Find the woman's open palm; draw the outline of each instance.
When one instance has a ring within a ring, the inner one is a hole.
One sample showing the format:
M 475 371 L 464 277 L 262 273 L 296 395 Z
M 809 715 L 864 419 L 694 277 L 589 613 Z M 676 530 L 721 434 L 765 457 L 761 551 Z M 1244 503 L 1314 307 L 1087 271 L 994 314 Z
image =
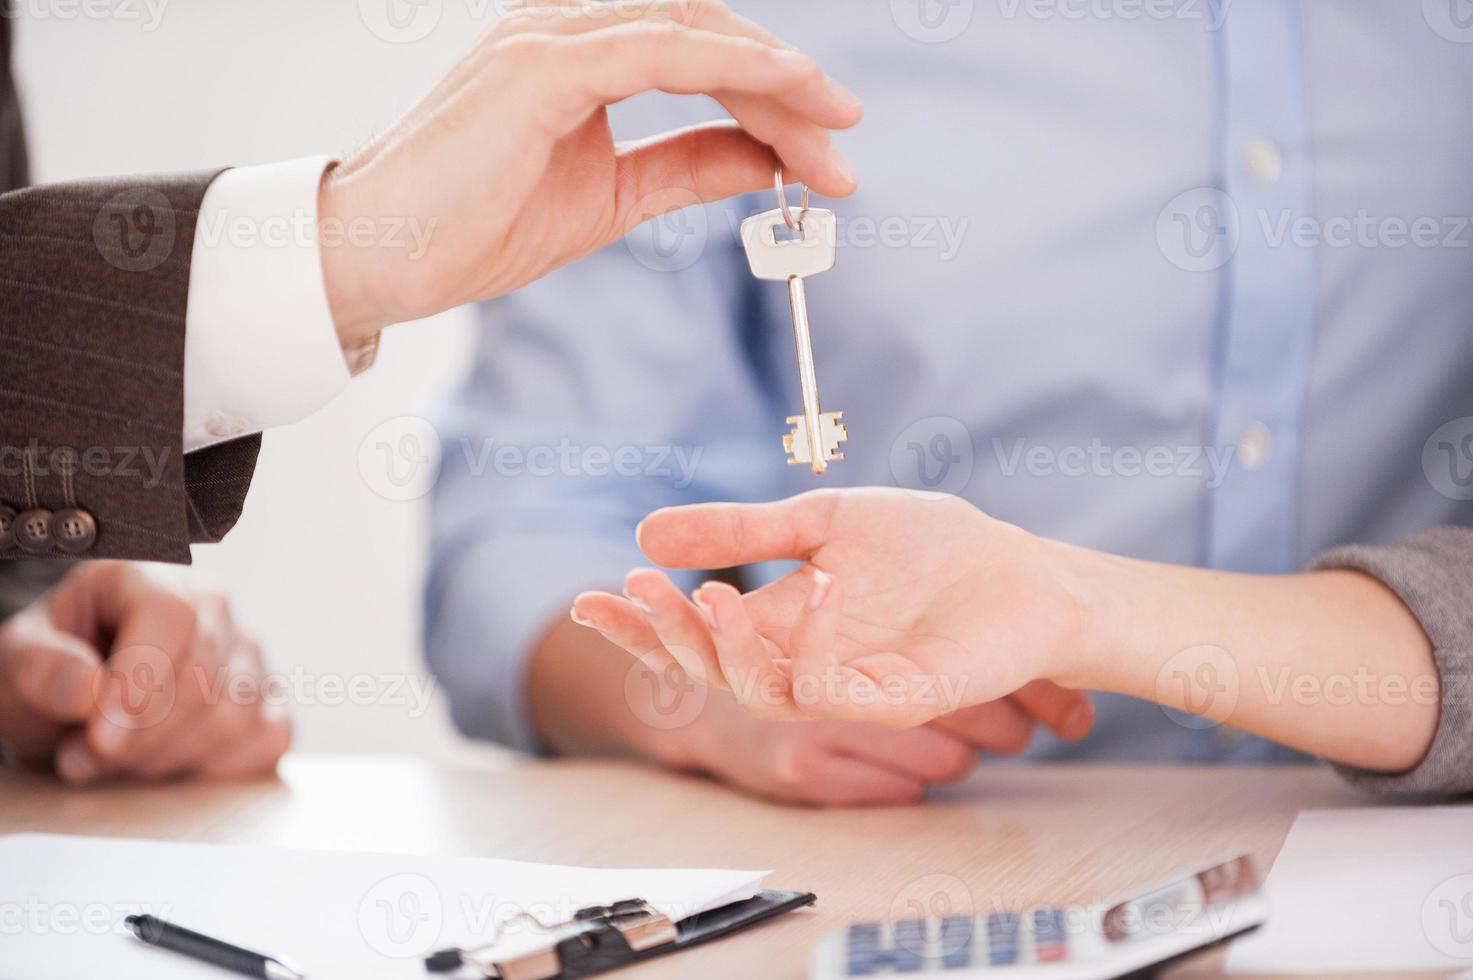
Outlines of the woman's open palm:
M 675 660 L 693 677 L 732 689 L 751 709 L 772 717 L 848 718 L 904 726 L 918 725 L 961 708 L 1007 696 L 1035 680 L 1050 676 L 1053 657 L 1069 637 L 1068 596 L 1048 563 L 1050 544 L 985 515 L 957 497 L 883 489 L 814 492 L 767 505 L 707 504 L 659 510 L 640 525 L 639 540 L 644 553 L 657 564 L 677 568 L 724 568 L 751 562 L 790 559 L 804 562 L 798 570 L 745 596 L 725 583 L 707 582 L 688 600 L 660 570 L 640 569 L 629 574 L 625 597 L 586 592 L 575 604 L 574 618 L 593 625 L 658 670 Z

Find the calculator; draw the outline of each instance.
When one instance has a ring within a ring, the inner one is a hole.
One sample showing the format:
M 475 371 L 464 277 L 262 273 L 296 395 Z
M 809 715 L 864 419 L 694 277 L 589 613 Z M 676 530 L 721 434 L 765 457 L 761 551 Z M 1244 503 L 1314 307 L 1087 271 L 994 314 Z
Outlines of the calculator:
M 1245 854 L 1182 876 L 1127 899 L 1097 905 L 1000 909 L 979 917 L 958 915 L 880 922 L 858 922 L 825 938 L 815 951 L 810 976 L 815 980 L 877 976 L 957 980 L 963 977 L 1093 980 L 1150 975 L 1161 967 L 1256 928 L 1267 919 L 1267 901 L 1250 858 Z

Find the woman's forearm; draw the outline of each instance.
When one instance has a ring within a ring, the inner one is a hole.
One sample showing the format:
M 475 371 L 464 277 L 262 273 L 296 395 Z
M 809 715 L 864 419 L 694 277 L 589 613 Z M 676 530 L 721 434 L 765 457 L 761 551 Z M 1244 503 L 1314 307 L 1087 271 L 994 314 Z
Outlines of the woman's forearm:
M 1348 570 L 1277 576 L 1246 575 L 1141 562 L 1090 552 L 1072 551 L 1071 564 L 1081 571 L 1074 588 L 1083 609 L 1081 650 L 1069 662 L 1067 684 L 1145 698 L 1336 761 L 1367 769 L 1395 772 L 1413 768 L 1427 752 L 1438 725 L 1440 698 L 1438 672 L 1427 635 L 1400 599 L 1376 579 Z

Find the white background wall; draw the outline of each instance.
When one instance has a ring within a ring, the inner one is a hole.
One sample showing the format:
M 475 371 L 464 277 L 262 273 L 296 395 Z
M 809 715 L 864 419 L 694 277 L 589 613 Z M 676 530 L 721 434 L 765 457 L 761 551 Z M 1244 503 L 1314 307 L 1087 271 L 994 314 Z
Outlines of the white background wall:
M 441 12 L 426 36 L 412 43 L 389 43 L 369 28 L 390 2 L 414 12 L 398 0 L 11 0 L 19 12 L 16 71 L 28 117 L 35 180 L 44 181 L 103 174 L 243 165 L 326 152 L 344 154 L 384 128 L 414 102 L 487 26 L 492 5 L 484 0 L 428 0 Z M 196 548 L 196 569 L 227 589 L 242 621 L 264 641 L 271 663 L 297 691 L 298 749 L 317 751 L 408 751 L 443 756 L 470 751 L 452 733 L 438 695 L 426 715 L 391 697 L 388 684 L 425 675 L 420 646 L 419 593 L 425 558 L 423 501 L 392 502 L 375 493 L 360 474 L 358 455 L 366 436 L 384 420 L 421 412 L 456 377 L 472 341 L 469 316 L 457 313 L 390 331 L 377 367 L 334 403 L 304 423 L 268 434 L 255 481 L 238 527 L 222 545 Z M 380 703 L 354 705 L 331 685 L 367 677 Z

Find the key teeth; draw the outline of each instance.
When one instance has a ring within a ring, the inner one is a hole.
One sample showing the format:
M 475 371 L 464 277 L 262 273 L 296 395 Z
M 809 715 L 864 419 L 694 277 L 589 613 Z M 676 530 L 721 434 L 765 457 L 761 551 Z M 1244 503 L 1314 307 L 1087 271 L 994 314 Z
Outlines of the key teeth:
M 806 418 L 802 416 L 787 417 L 787 421 L 793 430 L 783 436 L 783 445 L 790 465 L 811 464 L 816 474 L 821 474 L 827 462 L 844 460 L 845 456 L 837 447 L 848 440 L 847 427 L 841 423 L 842 412 L 827 412 L 820 415 L 820 437 L 823 441 L 824 451 L 815 456 L 807 444 L 806 431 Z M 799 449 L 807 451 L 800 454 Z

